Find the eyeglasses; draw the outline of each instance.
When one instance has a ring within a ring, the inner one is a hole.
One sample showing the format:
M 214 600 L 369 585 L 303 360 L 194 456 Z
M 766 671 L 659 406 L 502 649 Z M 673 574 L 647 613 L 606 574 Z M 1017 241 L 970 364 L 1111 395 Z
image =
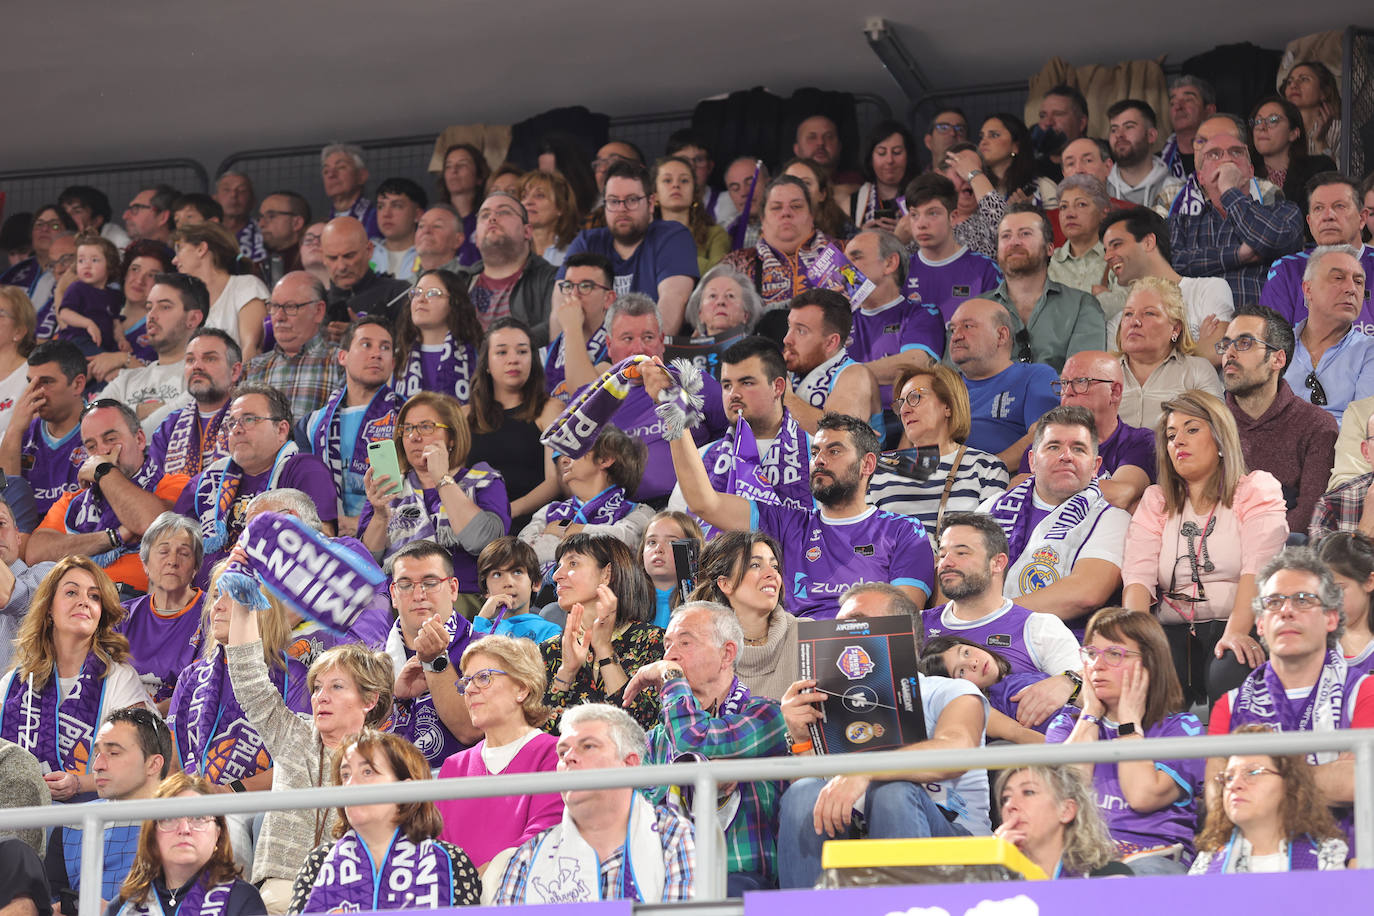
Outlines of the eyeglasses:
M 33 228 L 38 229 L 47 229 L 53 231 L 57 231 L 62 228 L 62 224 L 60 220 L 54 219 L 52 220 L 36 220 L 33 224 Z
M 443 298 L 448 295 L 446 291 L 438 288 L 421 289 L 417 287 L 409 290 L 408 295 L 412 300 L 425 299 L 434 299 Z
M 952 133 L 956 136 L 967 136 L 967 125 L 939 122 L 937 122 L 931 125 L 932 130 L 941 134 Z
M 452 578 L 427 577 L 418 581 L 407 579 L 396 580 L 391 584 L 390 588 L 393 593 L 408 594 L 414 590 L 418 590 L 423 594 L 437 591 L 440 587 L 449 582 Z
M 479 689 L 484 690 L 490 686 L 494 675 L 507 675 L 505 671 L 498 669 L 481 669 L 472 675 L 458 678 L 455 682 L 457 692 L 461 695 L 465 694 L 469 687 L 475 686 Z
M 223 427 L 228 433 L 232 433 L 241 428 L 246 431 L 257 424 L 266 421 L 277 422 L 283 419 L 279 417 L 265 417 L 253 415 L 246 415 L 235 418 L 234 417 L 226 418 L 223 422 Z
M 1209 148 L 1202 153 L 1202 160 L 1209 163 L 1217 163 L 1228 158 L 1238 162 L 1248 162 L 1250 158 L 1248 147 L 1242 146 L 1235 146 L 1226 148 Z
M 611 287 L 602 285 L 589 280 L 585 280 L 577 282 L 562 280 L 557 283 L 559 291 L 566 296 L 572 295 L 575 290 L 580 296 L 590 296 L 594 290 L 610 291 Z
M 1085 646 L 1080 648 L 1079 653 L 1081 658 L 1086 665 L 1094 665 L 1100 659 L 1106 662 L 1108 666 L 1115 668 L 1121 666 L 1128 657 L 1141 656 L 1141 652 L 1113 646 L 1104 650 L 1093 647 Z
M 1016 332 L 1015 339 L 1018 349 L 1017 361 L 1024 363 L 1031 363 L 1035 361 L 1033 353 L 1031 349 L 1029 333 L 1027 329 L 1023 327 Z
M 1056 396 L 1061 396 L 1066 387 L 1074 394 L 1086 394 L 1094 383 L 1112 384 L 1111 380 L 1087 377 L 1070 378 L 1062 378 L 1051 381 L 1050 386 Z
M 1235 770 L 1228 770 L 1217 773 L 1213 778 L 1220 788 L 1227 790 L 1232 784 L 1244 779 L 1247 783 L 1265 774 L 1279 776 L 1283 775 L 1278 771 L 1269 767 L 1256 766 L 1250 768 Z
M 126 207 L 127 211 L 136 212 L 134 213 L 140 212 L 143 210 L 152 210 L 156 209 L 153 205 L 144 203 L 131 203 Z
M 930 389 L 922 388 L 918 388 L 903 396 L 898 396 L 894 398 L 892 405 L 892 409 L 896 412 L 902 404 L 915 409 L 920 403 L 924 396 L 934 394 Z
M 623 198 L 606 197 L 604 201 L 605 209 L 609 211 L 629 210 L 638 208 L 648 198 L 643 195 L 633 195 Z
M 279 312 L 288 317 L 293 317 L 298 314 L 300 309 L 311 306 L 316 305 L 318 301 L 295 303 L 283 303 L 268 301 L 266 304 L 266 310 L 270 313 L 275 313 Z
M 1262 346 L 1266 352 L 1279 349 L 1248 334 L 1243 334 L 1235 338 L 1223 337 L 1214 346 L 1218 355 L 1224 355 L 1229 348 L 1233 346 L 1239 352 L 1247 352 L 1257 345 Z
M 216 819 L 214 815 L 201 815 L 199 816 L 187 816 L 159 819 L 155 822 L 157 831 L 164 833 L 176 832 L 184 821 L 190 830 L 196 832 L 206 832 L 217 826 Z
M 1258 597 L 1254 600 L 1256 609 L 1271 613 L 1277 612 L 1283 608 L 1285 604 L 1290 604 L 1295 610 L 1308 611 L 1325 608 L 1319 595 L 1309 592 L 1296 592 L 1291 594 L 1274 594 Z
M 402 424 L 397 427 L 397 431 L 403 439 L 412 435 L 427 436 L 433 435 L 439 429 L 450 429 L 448 424 L 432 421 L 423 421 L 418 423 L 408 424 Z
M 1320 381 L 1313 370 L 1309 374 L 1304 381 L 1304 385 L 1310 392 L 1310 401 L 1313 405 L 1325 407 L 1328 403 L 1327 395 Z
M 1266 117 L 1257 117 L 1253 119 L 1252 126 L 1257 129 L 1275 126 L 1286 119 L 1282 114 L 1272 114 Z

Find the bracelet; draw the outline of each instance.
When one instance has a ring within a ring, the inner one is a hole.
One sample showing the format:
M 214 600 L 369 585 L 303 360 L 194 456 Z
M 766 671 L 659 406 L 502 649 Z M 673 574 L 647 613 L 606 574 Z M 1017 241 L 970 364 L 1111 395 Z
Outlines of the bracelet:
M 574 682 L 570 681 L 565 681 L 556 674 L 555 674 L 551 681 L 557 691 L 562 692 L 569 690 L 574 686 Z
M 966 176 L 966 181 L 970 182 L 977 176 L 984 174 L 983 170 L 979 169 L 972 169 Z
M 435 489 L 436 491 L 441 488 L 447 485 L 457 485 L 455 479 L 450 475 L 442 476 L 437 483 Z
M 117 533 L 117 529 L 113 528 L 108 528 L 105 532 L 108 538 L 110 547 L 111 550 L 115 550 L 122 546 L 122 543 L 119 538 Z
M 790 750 L 792 754 L 803 754 L 811 752 L 814 748 L 814 741 L 809 739 L 803 742 L 795 743 L 790 745 Z
M 1101 724 L 1101 720 L 1098 716 L 1084 712 L 1079 715 L 1079 721 L 1086 721 L 1093 724 Z

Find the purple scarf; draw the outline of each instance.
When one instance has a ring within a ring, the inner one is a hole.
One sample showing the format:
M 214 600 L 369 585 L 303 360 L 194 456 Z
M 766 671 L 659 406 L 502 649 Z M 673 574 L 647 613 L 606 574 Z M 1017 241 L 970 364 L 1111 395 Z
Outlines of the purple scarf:
M 332 394 L 324 409 L 324 413 L 311 438 L 311 451 L 320 457 L 329 469 L 340 497 L 340 514 L 342 514 L 342 495 L 345 491 L 345 469 L 342 463 L 341 407 L 347 395 L 346 384 Z M 366 449 L 356 446 L 369 441 L 392 439 L 400 401 L 390 386 L 383 384 L 367 405 L 360 428 L 362 441 L 355 446 L 347 470 L 361 478 L 368 470 Z
M 170 707 L 167 722 L 173 734 L 178 760 L 184 771 L 201 774 L 219 786 L 250 777 L 271 767 L 272 761 L 258 733 L 252 728 L 236 698 L 228 673 L 224 647 L 217 645 L 209 658 L 199 659 L 183 673 Z M 309 711 L 291 702 L 292 688 L 302 686 L 307 673 L 304 666 L 292 659 L 287 659 L 287 668 L 283 671 L 271 666 L 269 675 L 291 708 L 299 712 Z
M 650 361 L 648 356 L 636 355 L 623 360 L 579 394 L 541 436 L 541 444 L 551 447 L 557 452 L 575 459 L 581 457 L 591 450 L 599 434 L 623 404 L 635 385 L 643 385 L 641 364 Z M 676 386 L 664 393 L 665 397 L 655 408 L 655 412 L 663 421 L 663 439 L 671 440 L 701 422 L 703 399 L 700 393 L 704 384 L 701 370 L 686 361 L 677 360 L 667 366 Z
M 406 475 L 402 492 L 390 500 L 391 518 L 388 524 L 384 561 L 407 544 L 422 539 L 432 540 L 449 550 L 459 547 L 457 533 L 448 525 L 439 525 L 437 520 L 445 511 L 437 491 L 431 490 L 427 496 L 416 473 L 410 470 Z M 455 481 L 468 497 L 475 502 L 480 491 L 494 484 L 504 484 L 503 478 L 485 463 L 480 462 L 459 475 Z
M 87 656 L 71 695 L 59 702 L 60 690 L 56 668 L 39 691 L 33 690 L 32 677 L 23 680 L 15 668 L 0 712 L 0 736 L 21 746 L 56 772 L 66 771 L 80 774 L 88 771 L 93 737 L 102 717 L 106 665 L 93 652 Z M 42 733 L 51 728 L 50 736 Z
M 202 443 L 198 405 L 194 402 L 178 411 L 167 440 L 166 450 L 162 460 L 163 469 L 167 473 L 178 473 L 195 476 L 209 463 L 228 455 L 227 432 L 222 426 L 230 403 L 226 402 L 210 421 L 205 431 L 204 442 L 211 444 L 209 449 Z
M 177 907 L 177 916 L 224 916 L 235 883 L 234 879 L 208 888 L 203 872 Z M 164 912 L 158 895 L 154 888 L 149 888 L 145 902 L 141 904 L 126 902 L 117 916 L 163 916 Z
M 804 265 L 809 280 L 813 288 L 838 289 L 845 295 L 853 308 L 857 309 L 875 289 L 875 284 L 852 264 L 837 244 L 831 242 L 821 248 L 818 257 L 813 261 Z
M 427 693 L 419 697 L 395 700 L 387 730 L 406 738 L 420 750 L 432 767 L 438 769 L 448 757 L 469 746 L 456 738 L 443 723 L 435 709 L 432 695 Z M 471 624 L 462 615 L 454 612 L 446 622 L 445 627 L 449 635 L 448 656 L 456 665 L 473 636 Z M 386 650 L 392 661 L 394 671 L 398 672 L 415 653 L 406 647 L 399 620 L 393 626 L 386 643 Z
M 1343 728 L 1347 670 L 1345 662 L 1338 650 L 1329 650 L 1318 680 L 1300 705 L 1290 702 L 1285 688 L 1270 663 L 1266 663 L 1249 675 L 1238 689 L 1231 713 L 1231 731 L 1244 724 L 1261 723 L 1285 732 L 1325 730 Z
M 762 160 L 756 160 L 755 168 L 750 183 L 748 195 L 745 200 L 743 208 L 732 226 L 732 249 L 737 250 L 744 247 L 753 200 L 762 167 Z
M 447 852 L 431 839 L 414 844 L 397 830 L 378 873 L 366 846 L 351 829 L 333 845 L 321 865 L 304 908 L 305 913 L 351 912 L 383 910 L 447 908 L 453 906 L 453 884 L 454 864 Z
M 230 456 L 216 462 L 205 472 L 219 471 L 211 498 L 200 516 L 202 537 L 207 555 L 227 549 L 229 538 L 229 522 L 243 480 L 243 470 Z M 275 458 L 265 490 L 277 488 L 282 474 L 289 459 L 300 451 L 294 441 L 288 440 L 280 449 Z
M 257 582 L 299 616 L 314 620 L 335 631 L 347 631 L 362 613 L 368 610 L 375 595 L 386 584 L 386 576 L 376 565 L 361 563 L 354 551 L 313 530 L 295 517 L 273 512 L 264 512 L 253 518 L 246 527 L 239 541 L 248 557 L 247 568 L 233 562 L 221 577 L 221 585 L 239 602 L 253 608 L 261 601 Z
M 69 503 L 63 520 L 67 534 L 90 533 L 119 527 L 121 523 L 114 509 L 110 506 L 97 486 L 92 486 L 77 494 Z M 152 492 L 156 483 L 162 476 L 161 469 L 149 453 L 139 470 L 132 476 L 132 482 L 145 492 Z M 100 566 L 107 567 L 124 555 L 137 552 L 139 540 L 135 539 L 118 547 L 104 552 L 91 558 Z
M 406 366 L 395 387 L 397 396 L 403 401 L 422 391 L 433 391 L 454 396 L 461 404 L 467 404 L 471 394 L 471 379 L 476 363 L 476 351 L 472 343 L 463 342 L 460 346 L 449 332 L 445 338 L 435 377 L 426 379 L 424 371 L 421 345 L 416 344 L 407 356 Z
M 550 504 L 546 511 L 546 521 L 552 523 L 568 521 L 581 524 L 606 525 L 613 524 L 621 520 L 633 510 L 637 504 L 629 500 L 622 487 L 615 485 L 611 485 L 584 503 L 574 496 L 567 500 Z
M 1288 842 L 1289 871 L 1319 871 L 1318 843 L 1309 835 L 1305 834 Z M 1224 849 L 1214 852 L 1203 873 L 1208 875 L 1223 874 L 1232 862 L 1237 849 L 1237 842 L 1240 837 L 1239 829 L 1235 829 Z

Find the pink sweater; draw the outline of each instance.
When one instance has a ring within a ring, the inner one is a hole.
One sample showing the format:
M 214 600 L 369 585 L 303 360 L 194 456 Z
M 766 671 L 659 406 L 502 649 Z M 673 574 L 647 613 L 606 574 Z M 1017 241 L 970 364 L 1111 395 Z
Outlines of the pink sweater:
M 1208 601 L 1194 605 L 1180 604 L 1185 610 L 1194 610 L 1197 620 L 1226 620 L 1230 616 L 1241 576 L 1253 575 L 1283 547 L 1288 534 L 1286 507 L 1279 483 L 1266 471 L 1253 471 L 1239 479 L 1232 506 L 1217 505 L 1215 512 L 1215 530 L 1206 540 L 1207 555 L 1214 565 L 1214 571 L 1200 574 Z M 1190 503 L 1184 506 L 1182 515 L 1165 515 L 1164 494 L 1157 484 L 1147 488 L 1134 514 L 1129 530 L 1122 569 L 1123 587 L 1133 584 L 1143 585 L 1157 598 L 1172 585 L 1178 590 L 1193 594 L 1186 539 L 1180 535 L 1180 525 L 1189 520 L 1201 528 L 1207 523 L 1208 513 L 1194 513 Z M 1176 624 L 1188 621 L 1166 603 L 1159 602 L 1159 619 L 1162 624 Z
M 560 793 L 449 800 L 436 803 L 444 823 L 440 838 L 461 847 L 478 867 L 485 865 L 501 850 L 518 846 L 541 831 L 558 823 L 562 819 L 563 803 Z M 501 773 L 506 774 L 554 771 L 557 763 L 556 737 L 542 732 L 528 742 Z M 484 742 L 449 757 L 441 767 L 440 778 L 492 775 L 484 764 L 481 753 Z

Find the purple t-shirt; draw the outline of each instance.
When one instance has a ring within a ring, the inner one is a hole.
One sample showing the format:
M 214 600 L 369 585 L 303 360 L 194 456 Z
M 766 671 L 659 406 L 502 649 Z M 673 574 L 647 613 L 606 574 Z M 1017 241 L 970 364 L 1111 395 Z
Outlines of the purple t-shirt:
M 570 398 L 569 392 L 559 390 L 566 380 L 566 372 L 564 344 L 565 338 L 561 332 L 549 346 L 544 366 L 546 390 L 553 397 Z M 607 347 L 608 335 L 605 328 L 598 328 L 586 343 L 586 351 L 593 366 L 608 361 Z
M 929 263 L 919 251 L 910 257 L 907 281 L 903 289 L 904 294 L 913 301 L 935 306 L 941 314 L 945 322 L 951 320 L 954 313 L 963 302 L 984 292 L 996 289 L 1003 279 L 996 262 L 984 255 L 964 247 L 958 253 L 943 261 Z
M 149 342 L 145 316 L 132 325 L 126 328 L 124 336 L 130 347 L 133 356 L 148 363 L 158 361 L 158 355 Z
M 569 246 L 567 257 L 584 252 L 591 252 L 607 257 L 613 265 L 614 287 L 618 296 L 631 292 L 641 292 L 657 300 L 659 284 L 672 276 L 686 276 L 696 280 L 699 276 L 696 246 L 689 229 L 675 221 L 653 220 L 648 227 L 644 239 L 628 259 L 622 259 L 616 250 L 609 228 L 584 229 Z M 558 279 L 564 279 L 567 259 L 558 271 Z
M 123 305 L 123 295 L 119 290 L 95 287 L 78 280 L 69 286 L 58 309 L 69 309 L 94 322 L 99 329 L 102 340 L 97 346 L 85 328 L 69 327 L 59 329 L 56 335 L 58 339 L 92 347 L 96 350 L 113 351 L 118 348 L 114 336 L 114 322 Z
M 1154 766 L 1174 781 L 1183 790 L 1180 799 L 1155 812 L 1137 813 L 1127 804 L 1118 776 L 1116 764 L 1100 763 L 1094 767 L 1094 782 L 1101 814 L 1122 856 L 1160 846 L 1182 844 L 1191 859 L 1197 825 L 1198 798 L 1202 795 L 1206 758 L 1155 760 Z M 1193 713 L 1174 713 L 1144 731 L 1145 737 L 1194 737 L 1203 733 L 1203 726 Z M 1056 716 L 1046 732 L 1046 743 L 1063 743 L 1073 730 L 1078 710 L 1066 710 Z M 1115 725 L 1104 722 L 1098 725 L 1100 741 L 1117 738 Z
M 991 706 L 996 710 L 1015 720 L 1019 709 L 1019 702 L 1009 699 L 1025 689 L 1051 676 L 1042 672 L 1012 672 L 987 690 L 987 695 Z M 1044 735 L 1055 720 L 1056 715 L 1049 715 L 1038 725 L 1030 727 Z
M 1308 316 L 1307 302 L 1302 289 L 1303 276 L 1311 253 L 1311 249 L 1282 257 L 1273 263 L 1260 296 L 1259 304 L 1274 309 L 1294 326 Z M 1356 330 L 1374 337 L 1374 303 L 1367 288 L 1360 314 L 1355 319 L 1354 325 Z M 1374 246 L 1364 245 L 1361 250 L 1360 261 L 1368 277 L 1374 274 Z
M 911 585 L 929 594 L 933 591 L 934 565 L 931 546 L 919 519 L 871 508 L 855 519 L 825 520 L 818 509 L 806 511 L 751 502 L 750 529 L 770 533 L 783 547 L 783 567 L 791 578 L 786 605 L 795 616 L 818 619 L 834 618 L 838 614 L 840 597 L 849 587 L 864 582 L 886 582 L 896 586 Z
M 1029 609 L 1006 601 L 1000 609 L 976 621 L 959 621 L 944 615 L 946 604 L 922 610 L 923 642 L 944 635 L 957 636 L 994 650 L 1011 664 L 1013 673 L 1033 672 L 1042 673 L 1042 663 L 1031 654 L 1025 632 L 1026 626 L 1034 612 Z
M 66 492 L 79 490 L 78 471 L 89 455 L 81 444 L 79 424 L 60 440 L 53 440 L 46 431 L 44 421 L 35 417 L 25 434 L 21 448 L 21 473 L 31 486 L 39 519 Z
M 205 592 L 198 590 L 195 600 L 175 617 L 161 617 L 153 610 L 150 596 L 146 595 L 122 603 L 128 613 L 116 629 L 128 638 L 130 645 L 130 663 L 138 672 L 153 698 L 158 701 L 171 699 L 179 677 L 196 659 L 201 648 L 200 627 Z
M 618 428 L 646 445 L 648 452 L 643 476 L 633 498 L 637 502 L 645 502 L 666 497 L 672 492 L 677 482 L 672 462 L 670 444 L 662 439 L 662 421 L 654 411 L 655 404 L 642 387 L 635 386 L 610 421 Z M 692 428 L 691 433 L 699 448 L 722 436 L 729 425 L 725 412 L 719 383 L 708 375 L 703 375 L 704 418 L 701 424 Z
M 322 521 L 332 522 L 337 519 L 338 495 L 328 468 L 314 454 L 298 453 L 286 459 L 276 487 L 300 489 L 313 502 Z M 269 488 L 271 470 L 258 475 L 244 475 L 236 497 L 228 511 L 226 548 L 216 552 L 207 551 L 197 583 L 202 586 L 209 570 L 224 557 L 242 532 L 247 505 L 255 495 Z M 174 512 L 202 521 L 209 517 L 223 471 L 221 467 L 212 466 L 196 475 L 178 498 Z
M 913 349 L 925 350 L 936 362 L 943 356 L 945 340 L 944 320 L 934 306 L 902 298 L 871 311 L 860 307 L 852 311 L 852 330 L 846 349 L 850 357 L 857 362 L 869 362 Z M 881 385 L 880 390 L 881 404 L 887 405 L 891 403 L 892 385 Z
M 1156 482 L 1156 446 L 1154 433 L 1151 429 L 1134 427 L 1119 420 L 1117 427 L 1110 436 L 1099 444 L 1099 454 L 1102 459 L 1101 474 L 1108 475 L 1124 465 L 1139 467 L 1147 474 L 1151 483 Z M 1028 450 L 1022 457 L 1017 474 L 1030 473 Z

